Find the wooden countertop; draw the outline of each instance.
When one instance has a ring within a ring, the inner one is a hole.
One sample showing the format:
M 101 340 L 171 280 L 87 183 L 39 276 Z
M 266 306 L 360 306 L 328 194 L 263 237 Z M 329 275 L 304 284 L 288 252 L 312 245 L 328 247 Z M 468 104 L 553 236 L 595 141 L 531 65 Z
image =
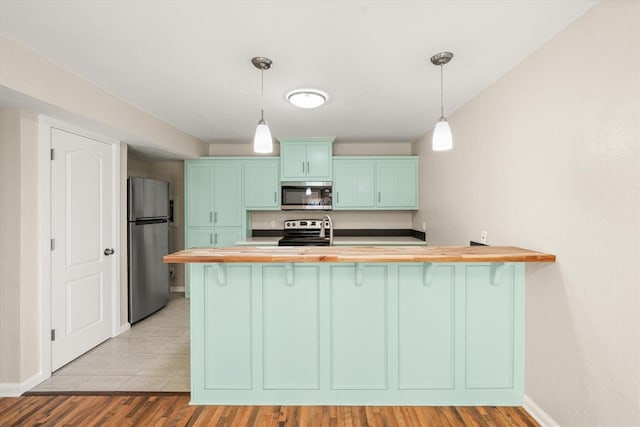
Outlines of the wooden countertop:
M 366 262 L 525 262 L 555 262 L 555 255 L 537 252 L 515 247 L 483 246 L 462 247 L 456 246 L 429 246 L 425 247 L 415 246 L 354 246 L 326 247 L 316 246 L 284 247 L 236 247 L 214 248 L 193 248 L 166 255 L 163 259 L 165 263 L 269 263 L 292 262 L 333 262 L 337 263 Z

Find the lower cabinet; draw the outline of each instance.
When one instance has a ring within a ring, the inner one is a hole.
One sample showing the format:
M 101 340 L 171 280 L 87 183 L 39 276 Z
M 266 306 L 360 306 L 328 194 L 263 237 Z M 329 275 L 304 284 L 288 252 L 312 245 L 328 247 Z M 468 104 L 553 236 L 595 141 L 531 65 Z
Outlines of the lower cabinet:
M 235 246 L 236 242 L 242 240 L 242 229 L 239 227 L 216 227 L 210 228 L 206 227 L 200 228 L 187 228 L 186 247 L 192 248 L 203 247 L 218 247 Z
M 231 263 L 227 264 L 190 264 L 192 345 L 191 404 L 239 404 L 298 405 L 307 404 L 508 405 L 521 404 L 524 391 L 524 263 L 371 263 L 365 264 L 333 263 L 250 264 Z

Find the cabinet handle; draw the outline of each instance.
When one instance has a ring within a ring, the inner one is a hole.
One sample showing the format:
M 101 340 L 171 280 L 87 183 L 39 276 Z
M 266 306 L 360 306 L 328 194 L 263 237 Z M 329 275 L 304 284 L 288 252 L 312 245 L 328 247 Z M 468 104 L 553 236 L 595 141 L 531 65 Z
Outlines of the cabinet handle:
M 213 221 L 213 212 L 210 211 L 210 220 L 209 220 L 211 224 Z
M 213 243 L 213 233 L 210 233 L 210 245 L 214 244 Z
M 378 192 L 378 202 L 381 202 L 381 192 Z
M 305 162 L 307 163 L 307 169 L 306 167 L 307 171 L 307 174 L 309 174 L 309 161 Z
M 277 193 L 278 192 L 274 191 L 274 203 L 278 202 L 277 201 Z
M 336 203 L 339 203 L 339 192 L 337 192 L 336 195 Z
M 217 233 L 214 233 L 214 246 L 217 246 L 218 242 Z
M 217 212 L 214 212 L 214 224 L 217 223 L 217 216 L 218 218 Z
M 305 171 L 305 163 L 306 162 L 302 161 L 302 172 L 304 175 Z

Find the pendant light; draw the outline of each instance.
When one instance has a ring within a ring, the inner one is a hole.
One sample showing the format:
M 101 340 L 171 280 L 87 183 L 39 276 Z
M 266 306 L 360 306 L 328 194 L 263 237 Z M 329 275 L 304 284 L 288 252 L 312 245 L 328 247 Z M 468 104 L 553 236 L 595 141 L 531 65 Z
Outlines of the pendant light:
M 453 148 L 451 130 L 447 121 L 444 115 L 443 102 L 443 65 L 447 64 L 453 57 L 453 53 L 449 52 L 440 52 L 430 58 L 430 60 L 435 66 L 440 66 L 441 76 L 441 116 L 437 123 L 433 132 L 432 145 L 432 149 L 435 151 L 440 151 L 449 150 Z
M 264 118 L 263 108 L 264 88 L 264 70 L 268 70 L 271 66 L 272 62 L 269 58 L 263 57 L 255 57 L 251 59 L 252 64 L 257 68 L 261 70 L 261 117 L 257 125 L 254 137 L 254 152 L 264 154 L 273 152 L 273 142 L 270 130 Z

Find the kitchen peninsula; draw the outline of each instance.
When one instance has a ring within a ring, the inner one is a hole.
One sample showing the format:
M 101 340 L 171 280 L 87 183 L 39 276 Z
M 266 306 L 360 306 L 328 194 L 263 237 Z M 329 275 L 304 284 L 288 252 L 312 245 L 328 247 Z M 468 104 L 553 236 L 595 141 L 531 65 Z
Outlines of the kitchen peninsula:
M 524 262 L 554 262 L 556 256 L 513 247 L 306 247 L 238 247 L 189 249 L 165 256 L 165 263 L 191 263 L 191 401 L 195 404 L 289 404 L 520 405 L 524 390 Z

